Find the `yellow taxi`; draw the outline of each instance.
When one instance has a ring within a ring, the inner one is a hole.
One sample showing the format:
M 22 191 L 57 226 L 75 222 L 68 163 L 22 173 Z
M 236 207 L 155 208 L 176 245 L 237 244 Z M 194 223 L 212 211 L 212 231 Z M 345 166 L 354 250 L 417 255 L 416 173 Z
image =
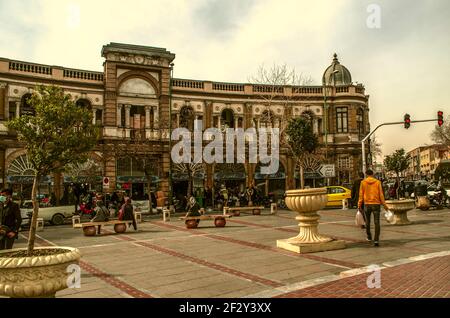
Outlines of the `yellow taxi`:
M 328 189 L 327 190 L 328 200 L 327 207 L 342 207 L 342 200 L 347 199 L 350 201 L 351 197 L 351 190 L 347 188 L 340 186 L 328 186 L 324 188 Z

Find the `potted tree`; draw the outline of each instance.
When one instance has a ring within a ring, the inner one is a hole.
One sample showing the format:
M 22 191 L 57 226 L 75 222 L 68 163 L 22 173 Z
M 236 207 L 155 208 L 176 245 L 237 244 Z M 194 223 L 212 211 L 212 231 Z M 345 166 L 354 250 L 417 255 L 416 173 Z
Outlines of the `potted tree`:
M 400 199 L 400 192 L 397 188 L 396 195 L 396 199 L 392 200 L 386 200 L 386 204 L 390 211 L 394 212 L 394 218 L 391 224 L 398 225 L 406 225 L 411 223 L 407 217 L 407 212 L 410 210 L 415 208 L 415 201 L 410 199 Z M 397 150 L 392 154 L 385 157 L 384 161 L 384 165 L 387 171 L 394 172 L 396 175 L 396 181 L 399 186 L 400 184 L 400 174 L 407 169 L 410 161 L 410 156 L 406 154 L 403 148 Z
M 33 114 L 24 115 L 7 122 L 7 127 L 15 130 L 18 134 L 18 139 L 26 148 L 28 158 L 34 169 L 34 180 L 32 192 L 33 211 L 28 240 L 28 247 L 3 251 L 0 252 L 0 295 L 12 297 L 54 297 L 57 291 L 67 288 L 68 280 L 68 266 L 78 263 L 81 255 L 78 249 L 69 247 L 35 247 L 36 228 L 39 209 L 37 198 L 38 185 L 42 176 L 46 176 L 55 171 L 62 171 L 68 164 L 87 161 L 87 154 L 96 144 L 99 129 L 92 123 L 92 111 L 76 105 L 69 95 L 64 94 L 63 89 L 55 86 L 38 86 L 28 101 L 33 106 Z
M 341 240 L 336 240 L 332 238 L 319 234 L 318 227 L 320 217 L 316 212 L 325 207 L 328 200 L 326 188 L 318 188 L 304 189 L 304 169 L 307 163 L 318 159 L 317 158 L 316 150 L 319 145 L 317 136 L 313 133 L 313 129 L 310 121 L 304 117 L 297 117 L 290 120 L 285 131 L 286 136 L 284 136 L 285 142 L 295 160 L 295 164 L 300 168 L 300 177 L 301 189 L 286 191 L 286 197 L 285 201 L 288 208 L 298 213 L 296 218 L 299 222 L 300 231 L 297 236 L 284 240 L 277 240 L 277 246 L 292 251 L 299 253 L 307 253 L 345 248 L 345 242 Z

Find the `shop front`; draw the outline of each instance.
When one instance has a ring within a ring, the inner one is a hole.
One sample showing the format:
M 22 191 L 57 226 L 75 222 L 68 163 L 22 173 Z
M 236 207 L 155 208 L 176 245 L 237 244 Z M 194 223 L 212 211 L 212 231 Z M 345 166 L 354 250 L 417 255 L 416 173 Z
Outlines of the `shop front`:
M 122 191 L 125 195 L 130 197 L 134 200 L 148 200 L 148 178 L 145 176 L 117 176 L 116 181 L 116 191 Z M 154 194 L 159 188 L 159 183 L 160 181 L 159 177 L 153 175 L 150 176 L 151 180 L 151 190 Z
M 284 167 L 280 162 L 279 167 L 277 172 L 272 174 L 261 174 L 261 165 L 259 164 L 257 165 L 255 175 L 254 173 L 255 185 L 259 190 L 259 191 L 267 196 L 271 194 L 275 196 L 281 196 L 284 194 L 286 187 L 286 175 Z

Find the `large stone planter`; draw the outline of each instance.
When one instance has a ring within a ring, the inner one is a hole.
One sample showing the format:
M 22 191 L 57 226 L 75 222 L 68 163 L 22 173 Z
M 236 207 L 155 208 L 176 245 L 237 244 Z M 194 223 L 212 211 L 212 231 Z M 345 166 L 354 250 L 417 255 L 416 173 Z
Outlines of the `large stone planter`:
M 336 240 L 332 238 L 319 234 L 318 227 L 320 217 L 316 212 L 325 207 L 328 201 L 327 190 L 323 188 L 312 188 L 314 189 L 296 190 L 292 190 L 286 191 L 286 196 L 285 201 L 288 208 L 298 213 L 296 220 L 298 220 L 300 229 L 299 234 L 295 237 L 283 240 L 277 240 L 277 247 L 289 250 L 298 253 L 307 253 L 332 250 L 345 248 L 345 242 L 341 240 Z
M 72 264 L 78 264 L 81 254 L 78 249 L 69 247 L 38 247 L 34 250 L 43 249 L 63 249 L 67 251 L 59 254 L 44 256 L 20 257 L 2 257 L 2 254 L 8 253 L 13 251 L 26 250 L 26 248 L 7 250 L 0 251 L 0 295 L 9 297 L 20 298 L 25 298 L 35 297 L 39 298 L 50 297 L 55 297 L 56 292 L 68 288 L 67 280 L 71 272 L 68 272 L 68 266 Z
M 388 200 L 387 199 L 386 204 L 389 210 L 393 212 L 394 216 L 394 220 L 389 224 L 396 225 L 407 225 L 413 223 L 408 219 L 407 214 L 407 212 L 415 208 L 415 201 L 410 199 L 406 199 L 404 200 Z

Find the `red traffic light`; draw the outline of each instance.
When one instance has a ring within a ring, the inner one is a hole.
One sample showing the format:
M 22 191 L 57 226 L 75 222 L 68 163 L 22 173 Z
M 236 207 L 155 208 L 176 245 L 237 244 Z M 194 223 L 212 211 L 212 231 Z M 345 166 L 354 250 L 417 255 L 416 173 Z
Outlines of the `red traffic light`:
M 438 126 L 440 127 L 442 126 L 444 121 L 443 118 L 443 113 L 442 111 L 438 111 L 437 113 L 438 117 Z
M 409 114 L 405 114 L 404 117 L 404 128 L 408 129 L 410 127 L 411 119 L 410 121 L 410 116 Z

